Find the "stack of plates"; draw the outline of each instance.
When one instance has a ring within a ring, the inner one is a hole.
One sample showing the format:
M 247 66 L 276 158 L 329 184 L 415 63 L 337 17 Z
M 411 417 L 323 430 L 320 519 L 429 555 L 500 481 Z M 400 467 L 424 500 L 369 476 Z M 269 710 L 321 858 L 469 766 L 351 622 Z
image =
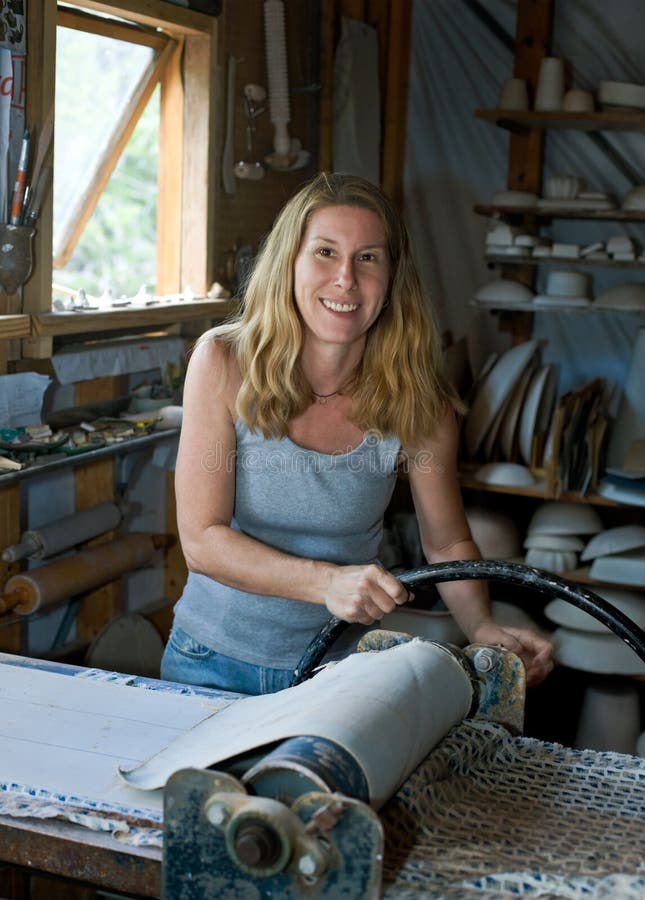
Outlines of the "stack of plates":
M 496 418 L 501 423 L 505 408 L 510 399 L 514 389 L 525 371 L 532 363 L 537 351 L 537 341 L 531 340 L 518 345 L 503 353 L 494 363 L 486 375 L 481 377 L 477 385 L 469 413 L 464 424 L 464 434 L 466 449 L 469 457 L 473 458 L 483 443 Z

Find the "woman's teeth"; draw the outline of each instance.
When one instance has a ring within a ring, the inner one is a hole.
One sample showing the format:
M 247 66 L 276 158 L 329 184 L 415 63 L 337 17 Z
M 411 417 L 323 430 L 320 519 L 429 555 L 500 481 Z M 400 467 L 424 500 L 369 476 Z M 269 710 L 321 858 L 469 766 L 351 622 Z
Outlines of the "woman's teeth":
M 322 302 L 325 307 L 333 311 L 340 312 L 350 312 L 354 311 L 358 308 L 358 304 L 345 304 L 334 302 L 324 299 L 323 298 Z

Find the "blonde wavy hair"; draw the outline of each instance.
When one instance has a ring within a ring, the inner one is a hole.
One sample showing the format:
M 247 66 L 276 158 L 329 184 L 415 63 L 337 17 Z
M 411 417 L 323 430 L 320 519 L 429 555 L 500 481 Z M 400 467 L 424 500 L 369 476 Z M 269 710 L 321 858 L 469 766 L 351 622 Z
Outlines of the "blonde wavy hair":
M 243 379 L 237 398 L 237 413 L 249 428 L 260 431 L 265 437 L 287 435 L 290 421 L 305 411 L 313 400 L 311 389 L 303 375 L 299 361 L 303 336 L 302 322 L 294 300 L 294 264 L 308 223 L 314 211 L 331 206 L 355 206 L 373 211 L 383 224 L 391 263 L 391 283 L 388 300 L 377 320 L 370 326 L 361 363 L 344 392 L 352 395 L 352 420 L 360 429 L 395 434 L 403 445 L 412 445 L 420 438 L 430 436 L 449 406 L 463 412 L 462 403 L 443 375 L 441 349 L 436 327 L 425 303 L 421 283 L 411 252 L 409 234 L 397 210 L 381 190 L 365 179 L 353 175 L 321 173 L 297 192 L 284 206 L 259 252 L 245 288 L 241 312 L 235 321 L 209 330 L 199 340 L 217 339 L 235 355 Z

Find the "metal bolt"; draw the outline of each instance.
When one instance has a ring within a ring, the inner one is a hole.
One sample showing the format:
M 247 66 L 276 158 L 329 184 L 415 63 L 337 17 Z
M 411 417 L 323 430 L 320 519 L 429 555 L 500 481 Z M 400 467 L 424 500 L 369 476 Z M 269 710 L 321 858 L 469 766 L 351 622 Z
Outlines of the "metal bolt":
M 206 811 L 206 816 L 211 823 L 217 827 L 223 826 L 229 817 L 230 813 L 229 807 L 224 804 L 216 802 L 209 806 Z
M 494 650 L 490 649 L 483 649 L 478 651 L 474 656 L 473 661 L 476 670 L 480 672 L 488 672 L 493 668 L 496 662 L 496 655 Z
M 305 854 L 298 860 L 298 869 L 301 874 L 305 876 L 310 877 L 314 875 L 317 867 L 314 858 L 309 854 Z
M 279 835 L 269 823 L 258 820 L 249 820 L 238 827 L 234 837 L 234 847 L 237 857 L 241 862 L 250 867 L 264 867 L 274 865 L 280 858 L 282 851 L 282 842 Z

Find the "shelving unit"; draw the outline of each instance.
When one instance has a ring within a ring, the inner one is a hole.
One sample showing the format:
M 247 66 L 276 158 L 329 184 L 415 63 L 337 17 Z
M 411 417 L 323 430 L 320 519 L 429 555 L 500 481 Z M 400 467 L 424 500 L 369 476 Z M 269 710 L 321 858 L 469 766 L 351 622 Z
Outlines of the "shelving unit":
M 132 309 L 90 310 L 39 313 L 31 316 L 32 332 L 37 337 L 50 337 L 91 332 L 100 332 L 116 330 L 129 330 L 150 326 L 165 325 L 201 319 L 222 320 L 237 311 L 239 303 L 235 300 L 216 300 L 204 299 L 200 300 L 166 302 L 162 301 L 147 308 Z
M 477 109 L 474 116 L 510 133 L 507 180 L 507 189 L 541 195 L 544 143 L 547 131 L 556 130 L 631 132 L 645 132 L 645 111 L 610 109 L 587 113 L 519 111 L 505 111 L 497 109 Z M 486 493 L 515 498 L 519 504 L 558 500 L 593 505 L 603 509 L 613 524 L 624 521 L 640 521 L 641 509 L 636 505 L 616 501 L 594 494 L 560 493 L 553 477 L 547 477 L 547 472 L 533 469 L 535 477 L 543 476 L 535 486 L 519 487 L 482 483 L 474 476 L 480 464 L 467 462 L 460 467 L 460 482 L 463 489 L 473 494 Z M 558 219 L 594 222 L 614 222 L 623 225 L 645 224 L 645 210 L 575 208 L 564 203 L 560 206 L 539 207 L 489 204 L 474 205 L 474 213 L 525 227 L 528 233 L 537 234 L 540 228 Z M 514 77 L 526 79 L 535 89 L 541 59 L 548 54 L 551 33 L 554 3 L 550 0 L 540 5 L 539 16 L 536 4 L 521 0 L 518 4 Z M 526 341 L 532 334 L 533 316 L 537 311 L 557 316 L 560 312 L 584 314 L 630 315 L 637 327 L 641 326 L 645 310 L 594 309 L 593 302 L 588 306 L 537 306 L 530 302 L 491 302 L 473 300 L 471 305 L 497 313 L 501 327 L 512 333 L 514 342 Z M 487 262 L 500 267 L 501 277 L 513 278 L 525 285 L 534 285 L 537 267 L 584 268 L 612 269 L 616 273 L 645 269 L 644 261 L 587 260 L 582 258 L 515 256 L 491 253 L 484 256 Z M 582 567 L 564 575 L 572 580 L 591 585 L 598 584 L 589 577 L 589 567 Z M 620 585 L 633 590 L 635 585 Z
M 473 299 L 471 305 L 480 309 L 485 309 L 496 312 L 505 311 L 519 311 L 533 313 L 542 311 L 551 314 L 561 312 L 573 312 L 585 315 L 596 315 L 604 313 L 611 315 L 619 311 L 621 315 L 629 315 L 645 319 L 645 309 L 625 309 L 615 310 L 605 307 L 594 307 L 593 302 L 588 306 L 578 306 L 564 303 L 556 307 L 550 306 L 539 306 L 529 302 L 497 302 Z
M 480 109 L 475 111 L 475 116 L 510 131 L 527 132 L 532 129 L 548 129 L 594 131 L 645 131 L 645 111 L 609 109 L 591 112 L 541 111 L 511 111 L 496 109 Z
M 645 210 L 640 211 L 616 209 L 608 210 L 593 210 L 573 209 L 569 207 L 542 209 L 535 207 L 526 207 L 499 205 L 476 204 L 473 208 L 476 213 L 489 217 L 500 216 L 510 219 L 520 219 L 528 223 L 538 222 L 543 224 L 555 218 L 560 219 L 568 219 L 598 221 L 615 221 L 627 223 L 640 223 L 645 222 Z
M 485 258 L 487 263 L 506 266 L 561 266 L 582 266 L 588 268 L 612 268 L 632 270 L 645 270 L 645 260 L 623 261 L 609 259 L 605 260 L 597 260 L 582 258 L 548 257 L 532 257 L 528 255 L 522 255 L 486 254 Z

